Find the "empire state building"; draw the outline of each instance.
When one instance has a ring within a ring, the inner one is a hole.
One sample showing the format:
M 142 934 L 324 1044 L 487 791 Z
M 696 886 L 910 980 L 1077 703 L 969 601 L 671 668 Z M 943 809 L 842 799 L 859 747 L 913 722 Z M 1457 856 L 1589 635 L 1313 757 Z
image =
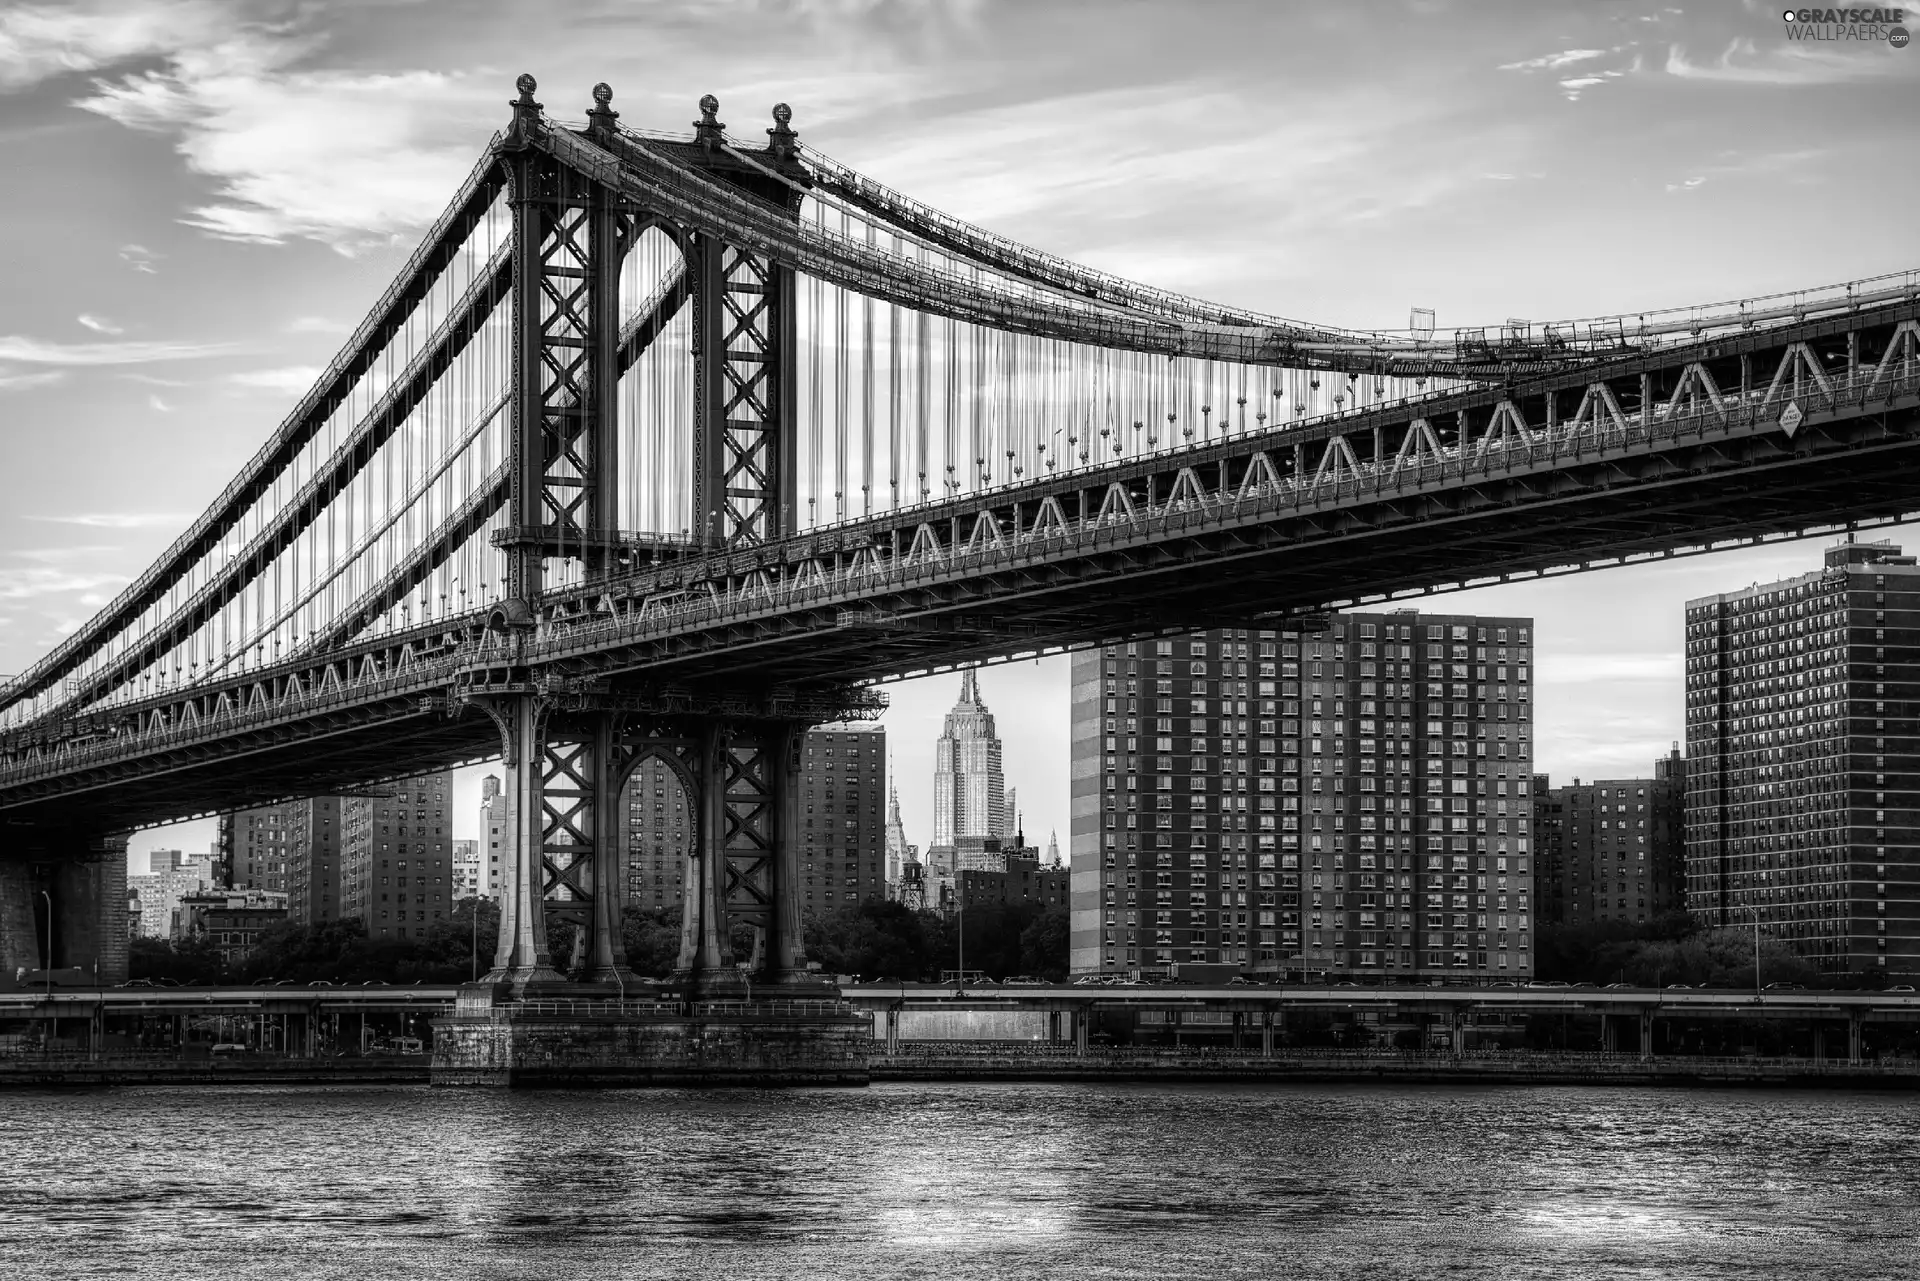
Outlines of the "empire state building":
M 959 699 L 945 719 L 944 731 L 936 745 L 934 789 L 934 834 L 928 858 L 936 874 L 953 871 L 952 851 L 967 838 L 1005 838 L 1007 823 L 1002 751 L 993 716 L 981 699 L 974 670 L 965 671 Z

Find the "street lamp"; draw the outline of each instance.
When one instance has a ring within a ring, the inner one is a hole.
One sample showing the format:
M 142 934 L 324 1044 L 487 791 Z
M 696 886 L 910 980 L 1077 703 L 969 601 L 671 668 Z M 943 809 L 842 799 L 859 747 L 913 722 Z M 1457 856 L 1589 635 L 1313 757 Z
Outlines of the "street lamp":
M 1750 905 L 1750 912 L 1752 916 L 1754 935 L 1754 958 L 1755 988 L 1757 996 L 1762 991 L 1761 976 L 1760 937 L 1760 919 L 1757 905 Z
M 39 892 L 47 904 L 47 944 L 43 962 L 43 971 L 49 1007 L 51 1001 L 53 946 L 54 912 L 50 891 L 43 889 Z

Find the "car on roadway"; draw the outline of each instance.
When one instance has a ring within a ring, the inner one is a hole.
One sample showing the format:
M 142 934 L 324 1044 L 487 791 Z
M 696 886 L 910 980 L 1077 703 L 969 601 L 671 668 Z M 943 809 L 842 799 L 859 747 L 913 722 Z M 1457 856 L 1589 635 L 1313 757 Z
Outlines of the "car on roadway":
M 1903 984 L 1889 986 L 1886 991 L 1890 993 L 1912 993 L 1916 990 L 1913 985 Z
M 1805 985 L 1788 982 L 1776 982 L 1765 985 L 1764 991 L 1792 992 L 1805 991 Z
M 1665 990 L 1693 990 L 1689 985 L 1682 983 L 1677 984 L 1671 984 L 1667 985 Z
M 219 1058 L 243 1056 L 251 1053 L 250 1048 L 242 1043 L 223 1042 L 214 1044 L 208 1052 L 214 1057 Z
M 1638 985 L 1621 982 L 1606 984 L 1604 990 L 1630 990 Z
M 1550 980 L 1536 980 L 1528 983 L 1528 987 L 1534 989 L 1569 989 L 1572 985 L 1566 981 Z

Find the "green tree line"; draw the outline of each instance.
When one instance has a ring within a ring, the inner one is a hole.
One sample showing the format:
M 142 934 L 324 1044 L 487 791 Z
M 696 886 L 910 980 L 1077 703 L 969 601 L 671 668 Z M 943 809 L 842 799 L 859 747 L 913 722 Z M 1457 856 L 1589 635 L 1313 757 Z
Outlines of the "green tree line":
M 190 984 L 289 982 L 454 984 L 489 970 L 498 939 L 499 909 L 491 900 L 468 898 L 420 938 L 374 940 L 357 917 L 311 925 L 280 924 L 262 930 L 248 955 L 228 964 L 218 946 L 202 935 L 176 940 L 135 939 L 131 945 L 130 978 Z M 1068 918 L 1064 909 L 1025 904 L 978 906 L 953 919 L 884 901 L 871 901 L 804 918 L 807 955 L 827 974 L 855 974 L 869 979 L 937 980 L 942 972 L 958 969 L 963 948 L 966 968 L 999 979 L 1019 975 L 1062 980 L 1068 967 Z M 681 920 L 678 909 L 660 910 L 628 905 L 622 916 L 622 933 L 629 964 L 636 976 L 665 978 L 674 970 L 680 950 Z M 566 972 L 585 963 L 582 935 L 571 919 L 549 916 L 549 946 L 557 967 Z M 749 932 L 735 939 L 736 954 L 745 958 Z

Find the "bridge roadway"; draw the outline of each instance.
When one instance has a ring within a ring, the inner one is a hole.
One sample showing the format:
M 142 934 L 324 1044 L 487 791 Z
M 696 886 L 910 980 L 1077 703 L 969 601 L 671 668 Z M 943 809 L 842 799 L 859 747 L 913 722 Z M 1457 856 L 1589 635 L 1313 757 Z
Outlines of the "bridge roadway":
M 1878 1022 L 1920 1022 L 1920 994 L 1877 991 L 1804 991 L 1680 990 L 1655 988 L 1275 985 L 1175 986 L 980 985 L 957 990 L 953 984 L 873 983 L 841 987 L 840 999 L 862 1012 L 954 1010 L 1071 1012 L 1088 1010 L 1273 1012 L 1514 1013 L 1654 1014 L 1661 1017 L 1857 1018 Z M 141 1014 L 367 1013 L 438 1014 L 451 1011 L 459 988 L 451 985 L 287 985 L 240 987 L 69 987 L 0 993 L 0 1023 L 42 1019 L 50 1012 L 61 1020 Z M 627 1004 L 677 1005 L 669 990 L 651 985 L 631 991 Z
M 24 852 L 37 826 L 50 834 L 49 852 L 73 848 L 67 829 L 124 830 L 282 797 L 323 793 L 500 753 L 497 728 L 468 702 L 476 695 L 525 693 L 622 701 L 634 712 L 785 716 L 836 687 L 1147 634 L 1166 634 L 1474 584 L 1902 518 L 1920 509 L 1920 299 L 1472 391 L 1413 400 L 1282 430 L 1251 431 L 740 549 L 702 554 L 549 594 L 520 616 L 474 614 L 0 734 L 0 804 Z

